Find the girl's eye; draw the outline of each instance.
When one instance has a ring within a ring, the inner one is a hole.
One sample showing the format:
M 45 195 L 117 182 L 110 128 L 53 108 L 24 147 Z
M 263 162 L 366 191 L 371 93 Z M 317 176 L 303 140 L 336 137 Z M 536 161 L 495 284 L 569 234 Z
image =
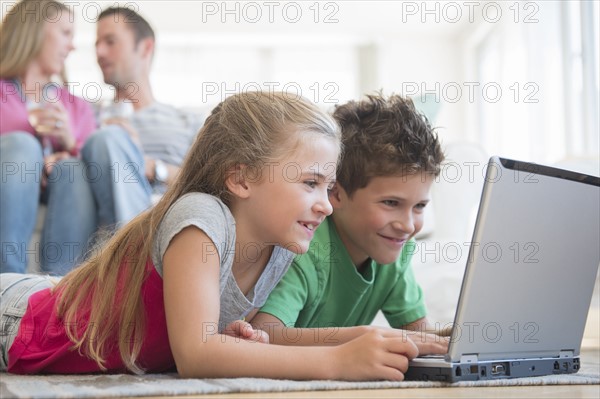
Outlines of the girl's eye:
M 424 210 L 424 208 L 428 205 L 425 203 L 420 203 L 415 206 L 416 209 L 422 211 L 420 210 Z
M 387 206 L 393 207 L 397 205 L 398 203 L 397 201 L 393 200 L 383 200 L 382 203 Z
M 305 181 L 304 184 L 305 184 L 311 188 L 315 188 L 317 186 L 317 182 L 313 180 L 308 180 L 310 181 Z

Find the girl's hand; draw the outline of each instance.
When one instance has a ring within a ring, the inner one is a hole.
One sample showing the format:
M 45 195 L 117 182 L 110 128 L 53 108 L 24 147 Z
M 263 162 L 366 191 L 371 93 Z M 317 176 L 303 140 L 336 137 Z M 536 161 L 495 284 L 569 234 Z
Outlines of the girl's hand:
M 389 380 L 400 381 L 404 379 L 404 374 L 408 368 L 409 361 L 417 356 L 419 352 L 416 345 L 406 335 L 403 330 L 385 329 L 372 329 L 372 330 L 344 344 L 332 348 L 335 352 L 334 360 L 332 365 L 335 379 L 356 380 Z
M 405 335 L 407 339 L 412 341 L 417 347 L 419 355 L 443 354 L 447 353 L 450 338 L 445 331 L 443 336 L 432 330 L 422 331 L 418 331 L 403 329 L 394 329 L 390 327 L 368 326 L 364 326 L 368 331 L 375 330 L 380 330 L 383 334 L 387 331 L 394 330 L 402 331 Z
M 249 341 L 267 344 L 269 343 L 269 335 L 265 331 L 258 329 L 254 329 L 251 324 L 245 321 L 241 320 L 235 320 L 226 327 L 223 333 L 230 336 L 243 339 Z

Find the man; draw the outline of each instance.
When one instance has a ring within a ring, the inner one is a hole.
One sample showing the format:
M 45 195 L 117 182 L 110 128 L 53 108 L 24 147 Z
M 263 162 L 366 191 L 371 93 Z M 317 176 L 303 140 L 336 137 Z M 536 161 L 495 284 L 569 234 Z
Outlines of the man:
M 154 31 L 146 20 L 130 8 L 112 7 L 103 11 L 98 17 L 96 49 L 97 59 L 103 74 L 104 81 L 115 88 L 115 107 L 131 104 L 134 113 L 128 117 L 115 117 L 102 121 L 102 127 L 87 142 L 82 151 L 82 157 L 88 166 L 90 182 L 97 206 L 99 227 L 120 226 L 150 206 L 152 194 L 162 194 L 174 180 L 185 155 L 202 123 L 200 116 L 183 112 L 173 107 L 156 101 L 152 92 L 149 76 L 155 48 L 155 38 Z

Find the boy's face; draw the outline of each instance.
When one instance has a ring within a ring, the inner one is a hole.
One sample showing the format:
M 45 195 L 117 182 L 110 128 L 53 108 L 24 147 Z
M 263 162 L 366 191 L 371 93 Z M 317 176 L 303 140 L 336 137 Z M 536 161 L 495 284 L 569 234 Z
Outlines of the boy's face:
M 430 200 L 430 189 L 433 179 L 433 175 L 417 173 L 405 176 L 378 177 L 372 178 L 367 186 L 354 192 L 350 199 L 341 186 L 337 185 L 330 195 L 330 200 L 334 209 L 333 218 L 340 237 L 356 267 L 361 267 L 366 260 L 370 258 L 381 264 L 388 264 L 396 261 L 400 255 L 403 245 L 422 229 L 424 218 L 424 207 Z

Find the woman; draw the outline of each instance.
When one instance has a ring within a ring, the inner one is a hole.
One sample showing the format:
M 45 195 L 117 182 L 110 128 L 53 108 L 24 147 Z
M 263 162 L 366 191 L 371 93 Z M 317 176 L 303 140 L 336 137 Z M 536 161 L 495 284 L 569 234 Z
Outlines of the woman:
M 1 248 L 0 272 L 25 272 L 27 265 L 27 255 L 38 254 L 43 272 L 61 275 L 71 269 L 85 250 L 86 243 L 95 226 L 93 199 L 87 182 L 83 165 L 76 157 L 85 140 L 95 128 L 96 124 L 91 106 L 82 99 L 72 95 L 67 91 L 64 69 L 65 59 L 73 49 L 73 18 L 67 7 L 59 2 L 51 0 L 23 0 L 7 12 L 0 29 L 0 93 L 2 105 L 0 109 L 0 156 L 2 164 L 2 177 L 0 185 L 0 226 Z M 28 247 L 36 221 L 37 208 L 40 200 L 48 206 L 44 222 L 40 247 Z M 57 77 L 61 78 L 62 86 L 54 82 Z

